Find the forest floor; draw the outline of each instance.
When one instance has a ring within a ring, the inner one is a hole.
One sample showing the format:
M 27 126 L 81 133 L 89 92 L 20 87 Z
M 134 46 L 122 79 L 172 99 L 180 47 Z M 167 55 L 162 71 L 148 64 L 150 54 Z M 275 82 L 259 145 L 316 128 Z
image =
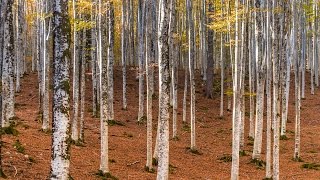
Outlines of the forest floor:
M 230 159 L 232 139 L 232 127 L 231 112 L 226 111 L 223 119 L 219 118 L 220 98 L 218 84 L 214 99 L 208 99 L 204 98 L 199 74 L 197 74 L 196 115 L 196 143 L 200 154 L 194 154 L 186 150 L 190 143 L 190 130 L 182 125 L 182 108 L 184 73 L 180 71 L 178 100 L 179 104 L 178 115 L 179 120 L 178 127 L 179 141 L 170 140 L 170 179 L 230 179 L 231 164 Z M 19 122 L 17 126 L 18 135 L 4 135 L 2 152 L 4 171 L 9 179 L 46 179 L 50 171 L 51 143 L 51 134 L 40 132 L 41 125 L 38 121 L 38 101 L 37 76 L 34 72 L 22 78 L 22 92 L 16 94 L 16 115 Z M 122 110 L 122 85 L 120 68 L 115 69 L 115 119 L 123 123 L 123 126 L 116 125 L 109 128 L 109 146 L 110 168 L 112 175 L 120 179 L 155 179 L 157 173 L 149 173 L 144 170 L 146 159 L 146 125 L 137 125 L 138 97 L 138 84 L 135 78 L 135 70 L 129 70 L 128 75 L 128 111 Z M 280 140 L 280 179 L 320 179 L 320 170 L 301 168 L 304 163 L 320 163 L 320 91 L 316 89 L 316 94 L 312 96 L 309 91 L 310 83 L 307 75 L 306 90 L 306 99 L 302 101 L 301 126 L 301 155 L 303 162 L 296 162 L 292 160 L 294 149 L 294 126 L 295 122 L 294 99 L 294 84 L 291 83 L 288 124 L 288 140 Z M 99 168 L 100 158 L 100 122 L 98 118 L 92 118 L 92 96 L 90 75 L 88 73 L 87 78 L 85 122 L 85 146 L 72 146 L 71 155 L 71 176 L 76 180 L 100 179 L 96 174 Z M 247 155 L 240 157 L 240 179 L 263 179 L 265 175 L 264 167 L 250 163 L 253 142 L 246 138 L 245 149 Z M 155 142 L 158 100 L 154 99 L 154 128 L 153 137 Z M 262 158 L 264 160 L 266 139 L 264 135 Z M 248 134 L 249 116 L 246 117 L 246 137 Z

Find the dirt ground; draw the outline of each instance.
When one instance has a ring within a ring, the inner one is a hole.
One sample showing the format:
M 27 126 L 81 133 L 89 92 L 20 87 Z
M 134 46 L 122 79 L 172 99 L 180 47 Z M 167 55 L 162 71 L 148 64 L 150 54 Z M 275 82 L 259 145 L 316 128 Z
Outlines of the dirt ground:
M 179 104 L 178 116 L 179 120 L 178 127 L 179 141 L 170 140 L 170 179 L 230 179 L 231 162 L 225 162 L 220 158 L 226 158 L 231 154 L 232 132 L 231 113 L 226 111 L 223 119 L 219 118 L 219 94 L 216 94 L 213 100 L 209 100 L 203 97 L 199 74 L 197 75 L 196 116 L 196 143 L 201 155 L 193 154 L 186 149 L 190 143 L 190 132 L 182 126 L 182 105 L 184 76 L 181 71 L 179 82 L 179 94 L 178 98 Z M 50 170 L 51 144 L 51 135 L 39 131 L 41 124 L 37 121 L 38 111 L 38 100 L 37 75 L 31 73 L 22 79 L 22 92 L 16 95 L 16 115 L 21 121 L 17 127 L 19 132 L 18 136 L 3 135 L 4 147 L 2 151 L 4 171 L 9 179 L 47 179 Z M 138 97 L 138 84 L 135 79 L 135 70 L 128 71 L 128 111 L 121 110 L 122 96 L 122 84 L 120 67 L 115 72 L 115 119 L 122 122 L 124 126 L 113 126 L 109 128 L 110 169 L 112 174 L 120 179 L 156 179 L 156 173 L 149 173 L 144 170 L 146 159 L 146 125 L 137 125 Z M 288 140 L 281 140 L 280 151 L 280 179 L 320 179 L 320 170 L 306 169 L 300 167 L 305 163 L 320 163 L 320 91 L 316 90 L 316 95 L 310 95 L 310 88 L 309 77 L 307 77 L 306 99 L 302 101 L 301 126 L 301 156 L 304 162 L 296 162 L 292 160 L 294 148 L 294 125 L 295 119 L 293 82 L 291 87 L 289 107 Z M 87 78 L 85 124 L 85 147 L 72 146 L 71 155 L 71 176 L 76 180 L 82 180 L 101 179 L 94 174 L 98 172 L 100 159 L 100 120 L 92 117 L 92 100 L 90 74 Z M 263 179 L 265 175 L 265 169 L 250 163 L 252 147 L 252 142 L 246 138 L 245 147 L 247 155 L 240 158 L 240 179 Z M 23 154 L 18 152 L 14 145 L 18 139 L 25 149 Z M 154 99 L 154 127 L 156 127 L 157 117 L 157 99 Z M 249 119 L 246 115 L 246 136 L 248 135 Z M 266 142 L 264 137 L 262 155 L 264 160 Z M 156 128 L 154 128 L 154 138 L 156 133 Z

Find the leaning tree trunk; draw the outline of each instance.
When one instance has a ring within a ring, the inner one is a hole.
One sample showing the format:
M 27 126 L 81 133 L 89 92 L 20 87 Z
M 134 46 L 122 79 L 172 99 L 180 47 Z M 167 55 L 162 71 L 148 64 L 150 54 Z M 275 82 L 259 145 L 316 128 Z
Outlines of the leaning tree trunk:
M 54 25 L 53 38 L 53 54 L 54 64 L 53 75 L 54 73 L 53 82 L 53 125 L 51 165 L 51 179 L 69 179 L 70 177 L 69 173 L 70 157 L 70 119 L 69 115 L 70 107 L 69 108 L 70 100 L 70 78 L 69 71 L 70 69 L 69 64 L 71 57 L 70 46 L 71 32 L 71 28 L 68 13 L 68 0 L 55 0 L 53 3 L 53 21 Z

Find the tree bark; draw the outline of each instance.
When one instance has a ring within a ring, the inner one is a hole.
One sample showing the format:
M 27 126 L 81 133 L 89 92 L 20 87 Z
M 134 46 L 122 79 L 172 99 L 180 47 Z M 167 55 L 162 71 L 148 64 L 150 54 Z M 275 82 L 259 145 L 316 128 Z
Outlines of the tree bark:
M 196 132 L 195 125 L 195 78 L 194 72 L 195 66 L 195 50 L 195 46 L 194 27 L 194 23 L 192 10 L 193 8 L 192 2 L 191 0 L 187 0 L 187 4 L 188 24 L 188 31 L 189 57 L 189 65 L 190 85 L 190 93 L 191 93 L 190 97 L 191 101 L 190 102 L 190 114 L 191 134 L 191 144 L 190 149 L 192 150 L 196 150 L 196 147 L 195 130 Z
M 52 145 L 51 174 L 50 179 L 67 179 L 71 176 L 69 175 L 70 155 L 70 120 L 69 113 L 70 109 L 69 105 L 70 101 L 70 85 L 69 64 L 71 57 L 70 46 L 71 40 L 71 28 L 69 19 L 68 14 L 68 0 L 55 0 L 53 3 L 53 19 L 55 30 L 54 28 L 53 35 L 54 40 L 53 49 L 54 68 L 53 72 L 54 76 L 53 86 L 54 84 L 53 97 L 53 128 Z
M 158 139 L 159 147 L 158 145 L 159 158 L 157 178 L 159 180 L 164 180 L 169 179 L 169 102 L 170 104 L 169 97 L 170 89 L 169 56 L 169 41 L 168 37 L 170 8 L 169 9 L 170 3 L 166 0 L 161 0 L 159 4 L 159 26 L 158 35 L 159 39 L 158 43 L 159 47 L 159 91 L 159 118 L 160 116 L 159 135 Z
M 13 0 L 7 0 L 7 2 L 5 8 L 5 15 L 3 18 L 3 47 L 2 51 L 3 55 L 2 64 L 2 127 L 9 127 L 11 118 L 15 116 L 14 109 L 14 104 L 15 100 L 14 95 L 14 64 L 14 46 L 13 13 L 12 9 L 13 7 Z

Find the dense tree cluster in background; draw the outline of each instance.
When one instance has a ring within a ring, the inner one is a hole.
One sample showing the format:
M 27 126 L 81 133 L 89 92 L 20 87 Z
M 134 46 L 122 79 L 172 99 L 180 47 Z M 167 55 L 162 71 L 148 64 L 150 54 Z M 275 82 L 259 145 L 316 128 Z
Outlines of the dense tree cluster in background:
M 221 105 L 213 108 L 220 109 L 220 118 L 225 117 L 225 110 L 232 111 L 232 156 L 231 179 L 239 179 L 239 155 L 244 149 L 246 138 L 255 139 L 252 151 L 252 161 L 266 161 L 266 178 L 280 179 L 279 151 L 280 139 L 286 138 L 290 81 L 294 81 L 295 99 L 295 145 L 292 150 L 294 160 L 300 161 L 300 117 L 301 101 L 305 96 L 306 88 L 311 88 L 312 95 L 319 84 L 319 76 L 318 1 L 294 0 L 264 1 L 234 0 L 108 0 L 0 0 L 0 37 L 1 113 L 1 128 L 9 127 L 14 121 L 15 114 L 14 109 L 15 93 L 21 90 L 21 80 L 27 72 L 38 72 L 39 114 L 42 123 L 41 128 L 43 132 L 50 132 L 49 107 L 52 102 L 52 144 L 51 179 L 69 179 L 70 145 L 85 143 L 85 95 L 90 94 L 93 98 L 93 116 L 101 118 L 101 153 L 100 174 L 105 175 L 110 173 L 108 162 L 108 123 L 115 119 L 114 111 L 127 111 L 133 106 L 138 106 L 137 123 L 147 123 L 146 158 L 146 169 L 151 172 L 158 166 L 157 179 L 169 179 L 169 138 L 179 140 L 179 132 L 176 125 L 180 122 L 191 128 L 190 151 L 197 154 L 196 135 L 196 75 L 198 71 L 203 81 L 203 95 L 210 99 L 214 98 L 214 82 L 220 82 L 219 93 Z M 128 104 L 127 89 L 127 70 L 133 67 L 137 73 L 139 101 L 135 104 Z M 113 109 L 114 94 L 121 91 L 114 91 L 114 66 L 121 66 L 122 78 L 117 80 L 122 81 L 122 109 Z M 184 99 L 178 99 L 178 72 L 184 72 Z M 92 77 L 92 92 L 85 92 L 85 76 L 90 73 Z M 155 116 L 152 101 L 157 96 L 159 100 L 159 114 Z M 181 100 L 183 107 L 183 119 L 178 119 L 177 114 L 178 105 Z M 153 121 L 154 117 L 158 117 L 157 133 L 152 135 Z M 310 72 L 311 83 L 310 87 L 306 87 L 306 72 Z M 266 158 L 262 159 L 262 146 L 266 144 Z M 50 97 L 50 86 L 53 86 L 53 98 Z M 191 97 L 188 109 L 187 97 Z M 243 128 L 248 121 L 249 129 Z M 266 141 L 262 138 L 266 130 Z M 154 77 L 158 73 L 158 80 Z M 171 136 L 168 129 L 172 129 Z

